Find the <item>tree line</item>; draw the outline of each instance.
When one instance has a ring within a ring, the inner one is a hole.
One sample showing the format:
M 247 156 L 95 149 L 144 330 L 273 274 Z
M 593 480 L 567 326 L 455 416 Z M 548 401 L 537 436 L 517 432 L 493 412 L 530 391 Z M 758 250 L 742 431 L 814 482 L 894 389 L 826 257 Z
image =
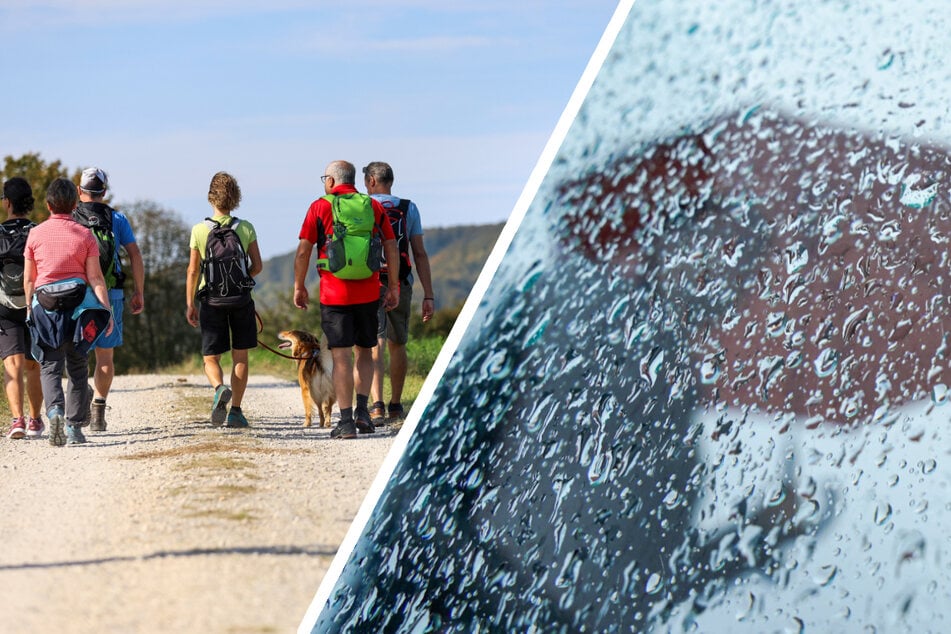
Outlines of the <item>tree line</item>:
M 136 316 L 126 315 L 124 321 L 124 344 L 115 360 L 117 373 L 153 371 L 183 362 L 200 351 L 200 334 L 185 321 L 185 275 L 189 260 L 189 242 L 191 227 L 177 212 L 164 208 L 156 202 L 146 200 L 117 205 L 107 198 L 106 203 L 114 206 L 128 217 L 142 254 L 145 272 L 146 311 Z M 55 178 L 67 178 L 78 184 L 81 173 L 81 168 L 70 170 L 59 161 L 46 161 L 37 153 L 28 153 L 19 157 L 5 156 L 0 174 L 0 182 L 15 176 L 25 178 L 33 188 L 35 202 L 31 218 L 35 222 L 43 222 L 49 215 L 45 203 L 45 191 Z M 275 324 L 280 324 L 280 329 L 302 329 L 319 333 L 319 311 L 290 311 L 293 281 L 289 279 L 285 302 L 275 303 L 273 307 L 258 306 L 259 319 L 272 331 Z M 451 328 L 459 307 L 437 312 L 436 318 L 424 327 L 416 315 L 417 324 L 411 323 L 412 336 L 445 336 Z M 129 270 L 124 251 L 119 250 L 124 270 Z M 276 341 L 265 341 L 271 346 Z

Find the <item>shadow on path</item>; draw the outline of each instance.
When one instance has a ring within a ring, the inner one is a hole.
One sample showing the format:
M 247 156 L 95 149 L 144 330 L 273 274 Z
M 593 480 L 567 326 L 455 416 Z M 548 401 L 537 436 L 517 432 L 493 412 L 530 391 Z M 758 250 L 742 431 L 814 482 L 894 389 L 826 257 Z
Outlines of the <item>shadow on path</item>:
M 45 569 L 118 563 L 176 557 L 211 556 L 219 555 L 288 556 L 319 556 L 332 557 L 337 553 L 337 548 L 324 546 L 309 547 L 289 546 L 247 546 L 245 547 L 219 548 L 198 548 L 183 550 L 164 550 L 145 555 L 129 555 L 67 561 L 28 563 L 0 565 L 0 572 L 39 569 Z

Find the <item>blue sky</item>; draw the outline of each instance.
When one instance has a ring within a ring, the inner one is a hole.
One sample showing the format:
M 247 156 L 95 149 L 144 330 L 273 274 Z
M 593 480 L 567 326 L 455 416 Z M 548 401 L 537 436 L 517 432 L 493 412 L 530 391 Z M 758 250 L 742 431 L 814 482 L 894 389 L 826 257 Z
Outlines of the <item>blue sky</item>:
M 116 203 L 149 200 L 177 213 L 190 224 L 210 212 L 205 197 L 211 175 L 221 169 L 236 175 L 245 199 L 237 214 L 254 222 L 265 258 L 293 250 L 305 208 L 323 191 L 318 179 L 328 162 L 342 157 L 360 166 L 372 160 L 388 160 L 397 172 L 394 192 L 418 201 L 426 228 L 506 220 L 616 7 L 616 0 L 440 1 L 355 0 L 345 3 L 298 1 L 194 0 L 190 2 L 111 0 L 0 1 L 0 76 L 6 91 L 0 110 L 0 156 L 38 152 L 47 160 L 60 159 L 69 169 L 97 164 L 110 174 Z

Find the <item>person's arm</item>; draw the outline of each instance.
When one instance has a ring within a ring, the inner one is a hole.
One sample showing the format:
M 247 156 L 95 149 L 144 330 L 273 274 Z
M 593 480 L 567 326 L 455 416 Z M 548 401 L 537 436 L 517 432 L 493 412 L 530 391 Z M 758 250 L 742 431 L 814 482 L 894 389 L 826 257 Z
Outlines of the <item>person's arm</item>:
M 144 288 L 145 278 L 143 258 L 140 250 L 135 241 L 124 245 L 124 247 L 128 255 L 132 272 L 133 284 L 133 293 L 130 302 L 130 309 L 132 314 L 140 314 L 144 309 Z
M 29 317 L 31 310 L 32 300 L 35 288 L 36 272 L 37 274 L 35 263 L 32 259 L 24 259 L 24 272 L 23 283 L 27 314 Z
M 88 284 L 103 307 L 110 311 L 110 319 L 107 327 L 105 331 L 107 335 L 112 332 L 114 323 L 111 313 L 111 304 L 109 299 L 107 286 L 100 266 L 98 254 L 87 256 L 85 264 L 85 272 Z
M 196 249 L 190 249 L 190 258 L 186 276 L 186 319 L 191 326 L 196 327 L 199 325 L 198 312 L 195 302 L 196 291 L 198 283 L 201 264 L 200 252 Z
M 308 309 L 309 295 L 306 286 L 306 276 L 309 268 L 311 252 L 314 245 L 308 240 L 301 238 L 296 252 L 294 264 L 294 305 L 298 308 L 304 310 Z
M 410 237 L 410 244 L 413 256 L 414 266 L 424 293 L 421 308 L 422 321 L 426 322 L 430 320 L 434 313 L 434 292 L 432 286 L 431 273 L 428 255 L 425 249 L 422 234 Z
M 263 269 L 263 264 L 257 240 L 254 240 L 249 244 L 247 252 L 251 262 L 251 267 L 248 274 L 253 278 L 257 276 Z
M 391 310 L 399 305 L 400 289 L 400 282 L 397 274 L 387 276 L 388 282 L 388 286 L 384 300 L 384 306 L 386 310 Z M 388 271 L 399 271 L 399 251 L 396 239 L 387 239 L 382 242 L 383 249 Z

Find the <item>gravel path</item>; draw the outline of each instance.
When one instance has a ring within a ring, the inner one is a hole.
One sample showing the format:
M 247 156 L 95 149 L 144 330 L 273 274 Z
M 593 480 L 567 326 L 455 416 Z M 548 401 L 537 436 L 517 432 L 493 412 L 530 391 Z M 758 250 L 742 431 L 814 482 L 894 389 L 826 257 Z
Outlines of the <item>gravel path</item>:
M 108 431 L 88 434 L 89 444 L 55 448 L 46 440 L 0 440 L 4 490 L 0 526 L 5 545 L 0 551 L 0 631 L 7 633 L 65 632 L 74 633 L 262 633 L 295 632 L 395 436 L 385 430 L 353 441 L 331 441 L 327 429 L 304 428 L 298 385 L 271 377 L 253 377 L 242 408 L 253 426 L 245 431 L 211 427 L 207 417 L 212 393 L 203 376 L 140 375 L 117 377 L 109 398 Z

